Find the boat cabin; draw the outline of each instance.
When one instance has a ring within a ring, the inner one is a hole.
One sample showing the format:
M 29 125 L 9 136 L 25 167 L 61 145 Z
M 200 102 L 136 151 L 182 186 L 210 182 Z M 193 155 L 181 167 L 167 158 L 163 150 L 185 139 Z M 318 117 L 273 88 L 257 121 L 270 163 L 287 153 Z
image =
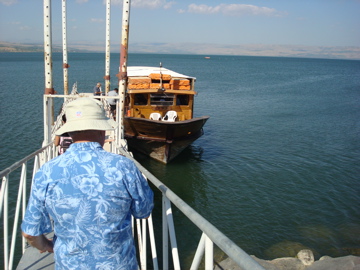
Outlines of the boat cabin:
M 193 118 L 193 113 L 194 97 L 196 93 L 194 90 L 195 78 L 177 73 L 164 68 L 142 67 L 128 67 L 128 73 L 127 90 L 125 104 L 126 116 L 131 117 L 142 118 L 154 120 L 179 121 L 189 120 Z

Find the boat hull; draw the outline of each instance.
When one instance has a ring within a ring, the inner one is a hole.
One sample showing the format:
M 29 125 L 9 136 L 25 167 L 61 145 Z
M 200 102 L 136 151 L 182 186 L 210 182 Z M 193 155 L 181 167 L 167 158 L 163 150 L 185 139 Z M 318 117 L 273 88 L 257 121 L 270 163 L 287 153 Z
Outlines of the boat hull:
M 129 117 L 124 118 L 125 137 L 127 140 L 130 150 L 135 150 L 149 156 L 154 159 L 166 164 L 172 160 L 194 141 L 203 135 L 203 127 L 209 117 L 205 115 L 204 117 L 194 118 L 190 120 L 172 122 L 162 121 L 156 121 L 143 118 Z

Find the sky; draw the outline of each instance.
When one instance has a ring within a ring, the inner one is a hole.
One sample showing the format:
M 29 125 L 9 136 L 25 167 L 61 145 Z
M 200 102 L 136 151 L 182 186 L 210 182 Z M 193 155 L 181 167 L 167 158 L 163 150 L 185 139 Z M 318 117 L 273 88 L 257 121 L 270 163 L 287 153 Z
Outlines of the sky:
M 131 0 L 129 44 L 134 43 L 177 43 L 182 42 L 233 45 L 245 44 L 325 46 L 360 46 L 360 0 L 207 0 Z M 0 41 L 22 43 L 43 43 L 43 0 L 0 0 Z M 106 8 L 103 0 L 67 0 L 67 34 L 68 44 L 105 44 L 105 24 Z M 122 0 L 111 0 L 111 44 L 119 44 L 121 38 Z M 61 44 L 61 0 L 54 0 L 52 4 L 53 44 Z

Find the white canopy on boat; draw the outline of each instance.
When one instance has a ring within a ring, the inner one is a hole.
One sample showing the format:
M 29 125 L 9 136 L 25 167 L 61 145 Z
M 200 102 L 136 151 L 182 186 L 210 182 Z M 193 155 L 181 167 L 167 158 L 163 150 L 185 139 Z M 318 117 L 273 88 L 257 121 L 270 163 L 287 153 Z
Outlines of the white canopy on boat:
M 146 77 L 153 73 L 160 73 L 170 75 L 175 78 L 184 78 L 193 79 L 195 80 L 197 78 L 178 73 L 162 67 L 157 67 L 137 66 L 130 66 L 128 67 L 127 68 L 127 76 L 130 77 Z

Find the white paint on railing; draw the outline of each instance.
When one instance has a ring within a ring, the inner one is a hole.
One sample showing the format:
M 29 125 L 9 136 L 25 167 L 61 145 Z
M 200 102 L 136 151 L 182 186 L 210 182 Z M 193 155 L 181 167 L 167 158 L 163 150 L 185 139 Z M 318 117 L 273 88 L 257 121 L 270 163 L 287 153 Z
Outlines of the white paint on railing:
M 205 269 L 213 269 L 213 243 L 209 237 L 207 236 L 205 236 Z
M 195 254 L 194 257 L 192 264 L 190 268 L 190 270 L 195 270 L 199 268 L 200 264 L 204 254 L 205 250 L 205 238 L 206 236 L 203 232 L 199 243 Z
M 165 200 L 166 198 L 164 194 L 163 193 L 162 200 L 162 226 L 163 230 L 162 231 L 162 236 L 163 244 L 162 242 L 163 260 L 163 269 L 169 269 L 168 262 L 169 264 L 168 251 L 169 247 L 168 240 L 169 237 L 168 232 L 168 226 L 166 218 L 166 209 Z
M 148 220 L 149 231 L 149 235 L 150 241 L 152 255 L 153 267 L 154 270 L 158 270 L 159 269 L 158 264 L 156 248 L 154 233 L 153 223 L 152 216 L 151 214 Z
M 175 270 L 180 270 L 180 263 L 179 259 L 178 248 L 176 238 L 175 228 L 173 220 L 173 216 L 172 212 L 171 203 L 169 199 L 165 196 L 163 196 L 164 202 L 163 207 L 163 212 L 165 212 L 165 217 L 167 230 L 169 234 L 171 247 L 172 254 L 173 264 Z
M 2 189 L 4 189 L 4 195 L 3 197 L 4 201 L 3 208 L 4 206 L 3 217 L 3 228 L 4 248 L 4 269 L 6 270 L 10 269 L 8 268 L 9 262 L 9 252 L 8 233 L 8 189 L 9 177 L 7 174 L 6 180 L 3 184 L 1 188 Z

